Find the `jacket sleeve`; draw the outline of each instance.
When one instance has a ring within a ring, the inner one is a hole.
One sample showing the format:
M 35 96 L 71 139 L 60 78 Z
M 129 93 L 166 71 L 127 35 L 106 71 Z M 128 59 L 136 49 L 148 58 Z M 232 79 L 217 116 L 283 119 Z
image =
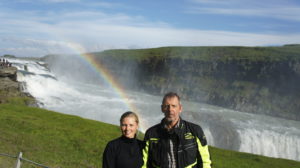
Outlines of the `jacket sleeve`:
M 146 131 L 144 138 L 145 145 L 142 152 L 143 154 L 143 164 L 142 168 L 148 168 L 149 156 L 148 151 L 149 153 L 149 136 L 147 132 Z
M 210 155 L 206 138 L 202 129 L 200 126 L 196 125 L 194 132 L 196 132 L 196 140 L 198 148 L 199 158 L 197 158 L 201 160 L 202 161 L 197 163 L 199 164 L 203 164 L 202 165 L 198 165 L 198 167 L 205 168 L 211 168 L 211 163 Z
M 105 149 L 103 156 L 103 162 L 102 167 L 105 168 L 115 168 L 115 159 L 116 154 L 112 147 L 113 146 L 109 143 L 108 143 Z

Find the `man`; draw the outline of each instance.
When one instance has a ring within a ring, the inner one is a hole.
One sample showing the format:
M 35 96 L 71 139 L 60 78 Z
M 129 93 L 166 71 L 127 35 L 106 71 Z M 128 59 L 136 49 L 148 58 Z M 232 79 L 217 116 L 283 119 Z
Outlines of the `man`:
M 143 159 L 144 163 L 142 168 L 211 168 L 211 162 L 207 142 L 201 127 L 195 124 L 188 122 L 184 120 L 179 116 L 182 111 L 182 106 L 180 102 L 180 97 L 176 93 L 170 92 L 165 95 L 162 102 L 161 109 L 165 116 L 162 120 L 160 124 L 155 125 L 147 130 L 144 138 L 146 145 L 143 151 Z

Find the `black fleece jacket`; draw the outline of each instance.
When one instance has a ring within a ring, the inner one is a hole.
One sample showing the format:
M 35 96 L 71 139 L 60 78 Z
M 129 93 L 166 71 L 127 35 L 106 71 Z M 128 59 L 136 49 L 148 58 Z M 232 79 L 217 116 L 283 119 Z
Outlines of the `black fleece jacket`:
M 123 136 L 122 136 L 109 142 L 106 147 L 103 156 L 103 168 L 139 168 L 141 167 L 143 163 L 142 156 L 142 150 L 144 146 L 144 142 L 134 138 L 130 139 Z

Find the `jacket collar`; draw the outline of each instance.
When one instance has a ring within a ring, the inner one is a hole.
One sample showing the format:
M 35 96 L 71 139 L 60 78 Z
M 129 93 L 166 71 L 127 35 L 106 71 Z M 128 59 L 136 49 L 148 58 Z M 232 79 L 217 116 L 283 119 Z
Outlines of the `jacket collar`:
M 181 117 L 180 117 L 176 125 L 174 126 L 176 127 L 174 127 L 169 130 L 168 131 L 167 126 L 164 118 L 163 120 L 162 118 L 161 123 L 161 128 L 170 134 L 174 133 L 174 132 L 178 134 L 181 129 L 183 128 L 184 124 L 184 122 Z

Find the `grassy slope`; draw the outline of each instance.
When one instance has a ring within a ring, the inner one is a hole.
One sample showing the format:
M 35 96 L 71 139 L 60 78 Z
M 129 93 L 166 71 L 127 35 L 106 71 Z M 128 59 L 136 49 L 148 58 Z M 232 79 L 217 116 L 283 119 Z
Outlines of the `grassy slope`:
M 10 104 L 4 104 L 0 105 L 0 153 L 7 153 L 13 155 L 17 155 L 21 150 L 23 153 L 23 157 L 45 165 L 54 168 L 100 168 L 102 163 L 102 153 L 107 142 L 119 136 L 119 127 L 91 120 L 83 119 L 79 117 L 57 113 L 37 108 L 27 107 L 15 102 Z M 237 152 L 214 148 L 211 148 L 211 153 L 214 165 L 213 168 L 266 168 L 270 167 L 275 168 L 293 168 L 300 167 L 300 162 L 281 159 L 277 159 Z M 5 168 L 14 167 L 16 159 L 0 156 L 0 168 Z M 33 165 L 24 163 L 21 168 L 28 168 Z
M 23 153 L 23 157 L 51 167 L 76 168 L 101 167 L 101 163 L 102 153 L 107 141 L 120 135 L 118 127 L 111 125 L 102 123 L 95 121 L 83 119 L 79 117 L 52 112 L 45 110 L 23 106 L 11 105 L 0 105 L 0 153 L 7 153 L 13 155 L 17 155 L 21 150 Z M 4 168 L 13 167 L 11 164 L 15 164 L 14 162 L 4 163 L 11 158 L 2 159 L 1 155 L 0 166 Z

